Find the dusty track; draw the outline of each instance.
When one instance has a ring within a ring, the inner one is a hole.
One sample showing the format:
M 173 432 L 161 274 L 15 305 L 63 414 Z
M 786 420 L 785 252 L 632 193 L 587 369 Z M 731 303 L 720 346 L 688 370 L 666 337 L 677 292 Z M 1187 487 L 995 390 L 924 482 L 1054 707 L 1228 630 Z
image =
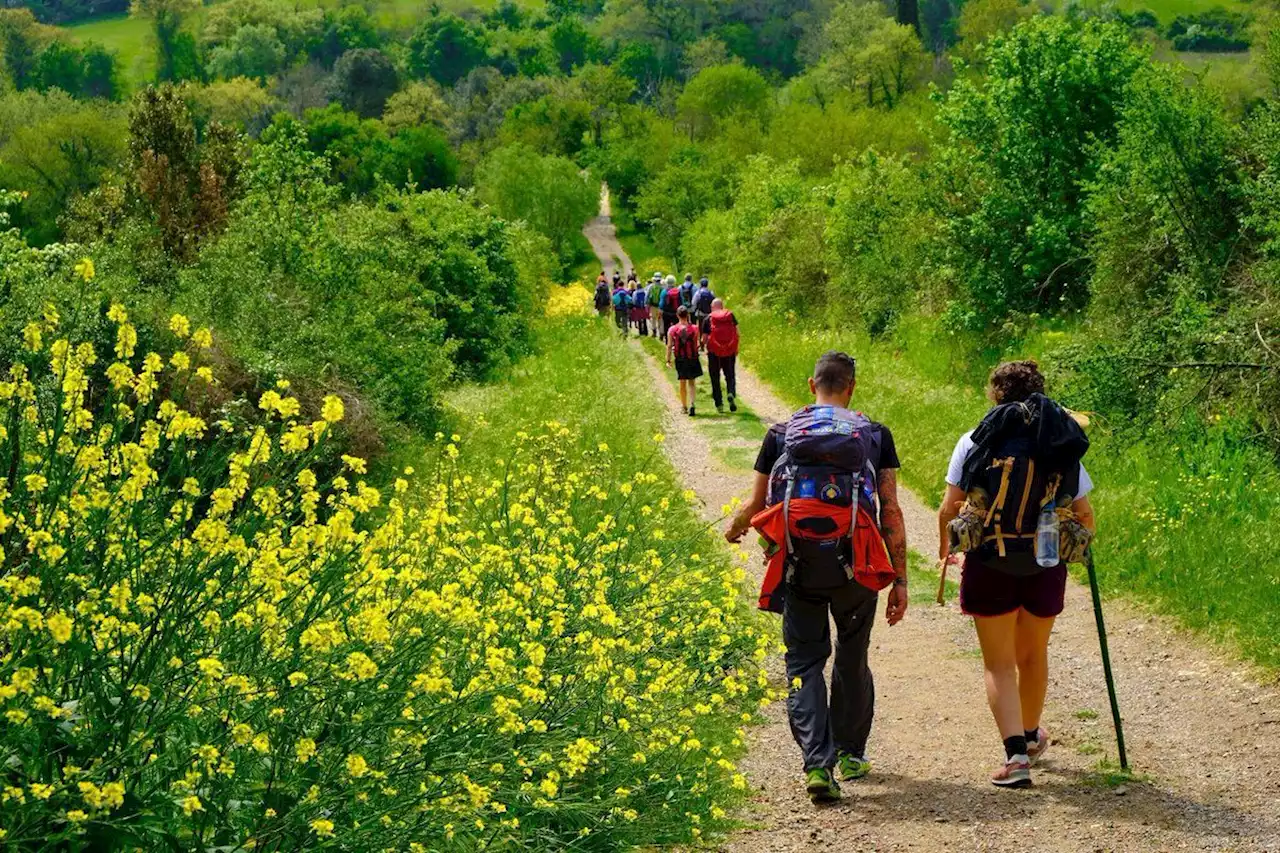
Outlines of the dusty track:
M 944 608 L 917 599 L 903 624 L 891 629 L 879 621 L 872 636 L 872 663 L 877 685 L 877 717 L 869 752 L 876 769 L 867 780 L 845 785 L 845 799 L 837 806 L 817 810 L 800 794 L 801 768 L 780 704 L 767 709 L 767 724 L 756 729 L 744 765 L 756 793 L 740 817 L 746 826 L 721 849 L 745 852 L 831 850 L 1280 851 L 1280 774 L 1273 754 L 1280 739 L 1280 692 L 1234 661 L 1132 605 L 1110 601 L 1106 611 L 1132 763 L 1140 778 L 1117 787 L 1100 783 L 1096 772 L 1102 755 L 1115 756 L 1088 591 L 1073 583 L 1051 647 L 1051 684 L 1044 723 L 1056 741 L 1031 791 L 996 791 L 985 778 L 1003 753 L 983 696 L 981 668 L 972 627 L 953 602 Z M 754 415 L 718 416 L 703 399 L 708 416 L 686 417 L 660 364 L 637 346 L 653 377 L 654 401 L 667 410 L 667 452 L 688 487 L 700 495 L 708 519 L 719 517 L 721 506 L 750 489 L 750 466 L 732 464 L 714 452 L 710 434 L 723 418 Z M 788 414 L 788 406 L 740 366 L 738 395 L 759 415 L 759 430 Z M 934 552 L 936 536 L 932 514 L 916 495 L 903 494 L 911 545 L 923 553 Z M 607 208 L 584 229 L 603 264 L 630 263 L 613 234 Z M 772 674 L 781 682 L 781 661 L 771 660 Z

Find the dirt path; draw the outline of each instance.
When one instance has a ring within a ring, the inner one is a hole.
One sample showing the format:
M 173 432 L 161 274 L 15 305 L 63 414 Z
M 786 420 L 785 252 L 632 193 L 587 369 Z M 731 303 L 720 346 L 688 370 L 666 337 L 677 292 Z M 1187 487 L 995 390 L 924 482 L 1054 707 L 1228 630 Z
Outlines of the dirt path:
M 933 589 L 915 589 L 908 619 L 893 629 L 878 621 L 873 634 L 871 657 L 877 683 L 877 715 L 869 751 L 874 773 L 862 782 L 846 784 L 842 804 L 815 809 L 801 793 L 801 766 L 780 703 L 766 710 L 767 724 L 755 729 L 744 767 L 756 793 L 741 816 L 746 826 L 721 848 L 740 852 L 847 850 L 1280 851 L 1280 775 L 1273 752 L 1280 735 L 1280 691 L 1221 654 L 1177 631 L 1166 621 L 1123 603 L 1107 603 L 1108 626 L 1132 763 L 1140 776 L 1117 786 L 1103 782 L 1099 761 L 1115 754 L 1088 592 L 1073 582 L 1051 646 L 1051 681 L 1044 723 L 1055 739 L 1048 761 L 1036 770 L 1034 789 L 1000 792 L 985 779 L 1003 753 L 983 695 L 981 666 L 971 625 L 953 602 L 942 608 L 931 603 Z M 667 411 L 666 450 L 687 486 L 701 496 L 708 519 L 720 517 L 720 507 L 749 490 L 753 452 L 768 422 L 785 418 L 790 409 L 748 371 L 739 367 L 739 395 L 751 411 L 718 416 L 704 396 L 696 419 L 683 414 L 672 383 L 655 357 L 645 356 L 658 401 Z M 935 550 L 934 516 L 914 494 L 903 494 L 911 546 L 926 554 Z M 606 219 L 593 222 L 603 258 L 624 256 Z M 781 660 L 770 661 L 771 674 L 782 683 Z
M 602 184 L 600 202 L 600 212 L 598 216 L 587 223 L 583 230 L 584 234 L 607 274 L 611 277 L 615 270 L 624 273 L 632 267 L 631 261 L 617 239 L 615 229 L 612 223 L 609 190 L 607 186 Z

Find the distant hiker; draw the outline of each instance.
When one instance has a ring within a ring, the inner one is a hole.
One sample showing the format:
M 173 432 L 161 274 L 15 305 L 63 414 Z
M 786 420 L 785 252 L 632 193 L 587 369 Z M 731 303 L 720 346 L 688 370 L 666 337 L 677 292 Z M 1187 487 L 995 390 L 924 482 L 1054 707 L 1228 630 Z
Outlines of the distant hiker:
M 594 296 L 594 306 L 599 316 L 603 317 L 607 315 L 611 300 L 611 293 L 606 275 L 603 270 L 597 280 Z
M 848 409 L 855 386 L 855 361 L 846 353 L 831 351 L 819 357 L 808 385 L 816 400 L 767 432 L 758 457 L 752 499 L 740 509 L 724 535 L 735 543 L 754 525 L 769 545 L 759 607 L 782 614 L 786 672 L 791 688 L 787 703 L 791 731 L 803 755 L 806 791 L 815 803 L 837 800 L 841 795 L 836 775 L 845 780 L 861 779 L 872 769 L 865 753 L 874 715 L 874 689 L 867 651 L 880 588 L 890 587 L 885 619 L 895 626 L 908 609 L 905 524 L 895 488 L 899 461 L 890 429 Z M 835 659 L 829 698 L 823 670 L 831 653 L 829 614 L 836 624 Z
M 647 301 L 649 308 L 652 328 L 651 332 L 654 337 L 664 338 L 662 327 L 662 313 L 661 302 L 665 289 L 662 282 L 662 276 L 660 272 L 655 272 L 647 288 Z
M 1075 416 L 1044 395 L 1045 381 L 1034 361 L 1001 363 L 991 374 L 986 393 L 994 405 L 975 429 L 961 437 L 953 452 L 946 478 L 947 488 L 939 513 L 939 559 L 950 562 L 957 551 L 965 552 L 960 588 L 961 609 L 973 617 L 983 657 L 987 699 L 1005 745 L 1005 761 L 990 779 L 997 787 L 1023 787 L 1031 785 L 1030 766 L 1045 754 L 1051 739 L 1040 723 L 1048 682 L 1047 649 L 1055 618 L 1063 611 L 1068 562 L 1082 561 L 1096 523 L 1088 497 L 1093 485 L 1080 460 L 1090 444 Z
M 629 293 L 623 284 L 620 277 L 615 275 L 615 288 L 612 295 L 612 300 L 615 316 L 615 321 L 621 333 L 625 337 L 630 329 L 628 325 L 631 307 L 631 301 Z
M 712 306 L 715 296 L 711 289 L 707 278 L 703 276 L 693 298 L 693 309 L 696 323 L 701 326 L 704 320 L 708 318 L 713 310 Z
M 632 278 L 630 292 L 632 302 L 631 319 L 641 337 L 648 336 L 648 328 L 649 310 L 647 301 L 648 297 L 647 288 L 638 287 L 636 281 Z
M 679 386 L 679 395 L 682 407 L 690 417 L 695 416 L 696 394 L 696 380 L 703 374 L 699 352 L 699 335 L 697 327 L 692 324 L 688 308 L 680 304 L 677 310 L 678 324 L 667 332 L 667 366 L 671 367 L 674 360 Z
M 629 269 L 626 279 L 628 285 L 636 284 L 638 280 L 637 275 L 634 269 Z
M 666 287 L 662 299 L 662 340 L 666 343 L 670 329 L 678 323 L 678 310 L 681 306 L 680 297 L 680 291 L 676 284 L 676 278 L 672 275 L 668 275 L 664 282 Z
M 691 314 L 694 310 L 694 296 L 696 289 L 693 282 L 692 274 L 686 274 L 684 281 L 680 286 L 679 290 L 680 296 L 680 304 L 684 306 L 690 310 Z
M 736 412 L 736 359 L 739 344 L 738 321 L 733 312 L 725 309 L 723 300 L 715 297 L 710 304 L 710 311 L 701 326 L 703 348 L 707 351 L 707 367 L 710 378 L 713 401 L 718 412 L 723 411 L 723 400 L 721 390 L 721 374 L 724 378 L 730 412 Z

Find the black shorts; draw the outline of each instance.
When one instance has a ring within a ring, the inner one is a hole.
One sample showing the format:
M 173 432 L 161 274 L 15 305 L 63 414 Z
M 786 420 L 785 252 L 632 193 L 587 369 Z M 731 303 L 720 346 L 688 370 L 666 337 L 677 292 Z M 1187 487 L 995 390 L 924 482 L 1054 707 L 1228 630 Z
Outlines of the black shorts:
M 1063 611 L 1067 573 L 1065 563 L 1030 575 L 1014 575 L 1003 572 L 976 559 L 969 558 L 965 560 L 960 585 L 960 602 L 962 611 L 969 616 L 992 617 L 1008 614 L 1021 608 L 1039 618 L 1055 617 Z
M 676 358 L 674 361 L 678 379 L 683 380 L 695 380 L 703 375 L 703 371 L 700 358 L 695 357 L 693 358 Z

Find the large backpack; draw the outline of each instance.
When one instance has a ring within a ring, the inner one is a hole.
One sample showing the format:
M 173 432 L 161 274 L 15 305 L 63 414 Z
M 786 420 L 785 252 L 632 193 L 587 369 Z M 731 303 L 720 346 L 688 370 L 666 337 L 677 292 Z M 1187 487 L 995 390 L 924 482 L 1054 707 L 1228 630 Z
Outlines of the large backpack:
M 665 292 L 663 310 L 671 314 L 675 314 L 681 303 L 679 288 L 673 287 Z
M 1017 575 L 1039 571 L 1034 559 L 1037 521 L 1043 507 L 1068 507 L 1079 489 L 1080 459 L 1089 444 L 1081 429 L 1058 404 L 1038 394 L 1029 400 L 998 407 L 1010 413 L 992 439 L 975 445 L 965 464 L 966 501 L 958 518 L 951 524 L 952 539 L 957 549 L 972 553 L 980 560 L 1010 560 L 1005 565 Z M 1064 556 L 1076 556 L 1072 549 L 1064 550 Z M 975 439 L 981 439 L 983 434 L 975 430 Z M 1000 415 L 995 408 L 988 417 Z
M 696 332 L 696 327 L 682 323 L 672 328 L 668 333 L 674 342 L 674 354 L 677 359 L 691 359 L 696 358 L 698 354 Z
M 631 292 L 632 303 L 634 308 L 643 309 L 647 308 L 647 291 L 643 288 L 638 288 Z
M 697 312 L 704 315 L 709 315 L 712 310 L 712 303 L 715 297 L 713 293 L 709 288 L 704 286 L 697 291 L 695 299 L 695 307 Z
M 596 287 L 594 298 L 594 304 L 597 309 L 602 308 L 609 304 L 610 299 L 609 290 L 607 284 L 603 282 L 599 282 Z
M 795 413 L 784 427 L 776 427 L 784 446 L 770 473 L 766 507 L 781 506 L 781 530 L 785 539 L 784 577 L 787 582 L 809 589 L 827 589 L 843 586 L 855 580 L 873 589 L 883 589 L 893 579 L 886 548 L 878 530 L 875 468 L 881 433 L 864 415 L 835 406 L 811 405 Z
M 614 308 L 620 310 L 628 308 L 630 303 L 630 299 L 628 293 L 625 289 L 620 288 L 614 291 L 612 299 Z
M 679 294 L 680 302 L 687 307 L 692 307 L 694 292 L 694 284 L 686 281 L 679 286 Z
M 734 315 L 728 309 L 711 313 L 709 320 L 709 331 L 707 343 L 707 348 L 709 352 L 719 357 L 725 357 L 737 354 L 739 337 Z

